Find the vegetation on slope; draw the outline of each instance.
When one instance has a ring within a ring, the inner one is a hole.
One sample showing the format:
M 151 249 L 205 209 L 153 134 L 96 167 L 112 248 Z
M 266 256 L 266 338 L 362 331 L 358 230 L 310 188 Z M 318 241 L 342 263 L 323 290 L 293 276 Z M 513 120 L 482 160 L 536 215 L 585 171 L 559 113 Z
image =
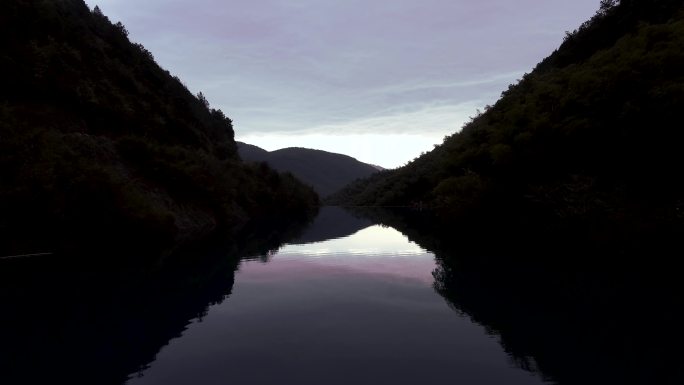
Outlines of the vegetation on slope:
M 27 238 L 33 249 L 43 240 L 49 248 L 58 240 L 68 243 L 116 239 L 132 245 L 137 242 L 165 244 L 204 236 L 219 228 L 235 228 L 264 215 L 306 213 L 318 202 L 314 192 L 288 175 L 281 175 L 263 165 L 244 165 L 237 155 L 231 121 L 220 110 L 212 109 L 201 93 L 196 97 L 176 78 L 158 66 L 151 54 L 141 45 L 130 42 L 125 28 L 121 23 L 113 24 L 96 8 L 92 11 L 80 0 L 38 1 L 7 0 L 0 4 L 0 115 L 0 212 L 0 231 L 4 237 L 3 250 L 32 251 L 15 243 Z
M 430 152 L 395 171 L 388 171 L 351 185 L 331 198 L 330 202 L 357 205 L 421 205 L 433 207 L 447 218 L 519 217 L 542 219 L 539 223 L 554 221 L 592 223 L 600 220 L 630 226 L 645 226 L 649 223 L 681 223 L 684 210 L 684 180 L 680 177 L 684 154 L 681 150 L 684 123 L 681 112 L 684 107 L 684 16 L 682 0 L 604 1 L 594 17 L 568 36 L 560 48 L 502 94 L 500 100 Z

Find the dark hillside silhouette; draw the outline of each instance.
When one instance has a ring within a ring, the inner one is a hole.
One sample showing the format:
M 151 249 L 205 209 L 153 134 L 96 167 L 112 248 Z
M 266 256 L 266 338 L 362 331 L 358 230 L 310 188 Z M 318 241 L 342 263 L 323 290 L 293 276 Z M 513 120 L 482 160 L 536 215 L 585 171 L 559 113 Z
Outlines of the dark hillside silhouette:
M 244 161 L 251 162 L 261 162 L 266 161 L 270 153 L 268 151 L 256 146 L 245 143 L 240 142 L 236 142 L 240 158 Z
M 129 41 L 127 31 L 121 23 L 113 24 L 97 7 L 92 11 L 80 0 L 44 1 L 5 0 L 0 3 L 0 135 L 0 211 L 1 255 L 75 246 L 84 247 L 86 242 L 157 247 L 204 237 L 222 228 L 231 231 L 255 219 L 269 215 L 306 215 L 317 202 L 316 194 L 290 176 L 281 175 L 264 165 L 244 165 L 237 155 L 232 124 L 222 111 L 211 108 L 203 94 L 192 95 L 180 80 L 158 65 L 150 52 L 140 44 Z
M 241 158 L 246 161 L 259 162 L 265 162 L 278 171 L 291 173 L 303 182 L 313 187 L 321 197 L 325 197 L 339 190 L 343 187 L 359 178 L 364 178 L 378 172 L 378 167 L 361 162 L 349 156 L 325 151 L 303 148 L 287 148 L 269 152 L 258 147 L 238 142 L 238 150 Z

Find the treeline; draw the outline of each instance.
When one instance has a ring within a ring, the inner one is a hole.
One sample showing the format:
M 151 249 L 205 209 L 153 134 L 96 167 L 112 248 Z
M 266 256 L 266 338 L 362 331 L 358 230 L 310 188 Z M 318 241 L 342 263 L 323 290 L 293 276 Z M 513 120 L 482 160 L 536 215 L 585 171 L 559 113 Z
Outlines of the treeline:
M 639 231 L 652 230 L 663 224 L 681 229 L 684 209 L 684 179 L 679 177 L 684 160 L 681 144 L 684 137 L 682 111 L 684 107 L 684 3 L 680 0 L 633 0 L 629 1 L 603 1 L 597 14 L 574 32 L 569 32 L 561 47 L 503 93 L 499 101 L 474 118 L 460 132 L 447 137 L 441 145 L 398 170 L 385 172 L 351 185 L 331 199 L 331 203 L 354 205 L 397 205 L 431 207 L 443 217 L 489 221 L 508 218 L 544 223 L 608 224 Z
M 82 0 L 38 1 L 7 0 L 0 4 L 0 173 L 0 231 L 3 235 L 2 250 L 31 251 L 43 242 L 48 249 L 59 243 L 70 245 L 116 239 L 123 243 L 157 245 L 201 238 L 219 229 L 231 230 L 267 216 L 306 216 L 318 202 L 316 194 L 289 175 L 278 174 L 264 165 L 247 166 L 238 159 L 231 120 L 220 110 L 211 108 L 204 95 L 193 96 L 179 79 L 160 67 L 146 48 L 129 40 L 127 31 L 121 23 L 114 24 L 96 7 L 92 12 Z

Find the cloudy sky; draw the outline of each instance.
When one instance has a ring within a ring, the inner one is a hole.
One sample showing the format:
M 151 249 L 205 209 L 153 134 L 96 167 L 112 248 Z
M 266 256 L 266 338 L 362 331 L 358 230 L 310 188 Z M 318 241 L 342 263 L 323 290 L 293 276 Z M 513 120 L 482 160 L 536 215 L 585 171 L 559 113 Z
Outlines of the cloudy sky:
M 98 5 L 113 22 L 122 21 L 129 31 L 131 40 L 141 43 L 152 52 L 159 64 L 181 78 L 194 94 L 202 90 L 214 108 L 220 108 L 233 119 L 237 139 L 271 150 L 295 146 L 345 153 L 367 162 L 390 168 L 400 166 L 441 142 L 444 136 L 458 130 L 478 109 L 495 102 L 502 91 L 555 49 L 562 41 L 565 31 L 573 30 L 598 9 L 599 0 L 197 0 L 86 0 L 91 7 Z

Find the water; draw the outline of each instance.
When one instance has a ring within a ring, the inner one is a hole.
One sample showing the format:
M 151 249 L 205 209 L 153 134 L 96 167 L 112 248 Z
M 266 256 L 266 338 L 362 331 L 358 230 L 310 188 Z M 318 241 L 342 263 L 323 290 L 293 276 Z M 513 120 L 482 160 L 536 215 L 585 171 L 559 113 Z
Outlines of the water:
M 591 250 L 582 244 L 565 252 L 568 243 L 537 244 L 509 234 L 456 231 L 418 213 L 363 213 L 376 219 L 363 219 L 338 208 L 324 208 L 309 228 L 266 229 L 233 242 L 159 262 L 122 264 L 119 260 L 102 260 L 95 254 L 85 261 L 58 255 L 0 262 L 0 385 L 57 383 L 110 385 L 255 384 L 562 384 L 682 384 L 684 305 L 679 271 L 642 263 L 636 271 L 608 264 L 607 268 L 566 263 L 577 259 L 576 250 Z
M 236 273 L 232 294 L 223 302 L 210 307 L 202 317 L 194 319 L 185 331 L 161 350 L 149 367 L 136 374 L 126 383 L 131 385 L 164 384 L 435 384 L 453 381 L 466 384 L 542 384 L 538 376 L 518 368 L 503 351 L 496 338 L 466 316 L 455 312 L 433 287 L 433 272 L 437 267 L 435 257 L 392 228 L 372 225 L 343 238 L 302 244 L 289 244 L 266 258 L 242 261 Z

